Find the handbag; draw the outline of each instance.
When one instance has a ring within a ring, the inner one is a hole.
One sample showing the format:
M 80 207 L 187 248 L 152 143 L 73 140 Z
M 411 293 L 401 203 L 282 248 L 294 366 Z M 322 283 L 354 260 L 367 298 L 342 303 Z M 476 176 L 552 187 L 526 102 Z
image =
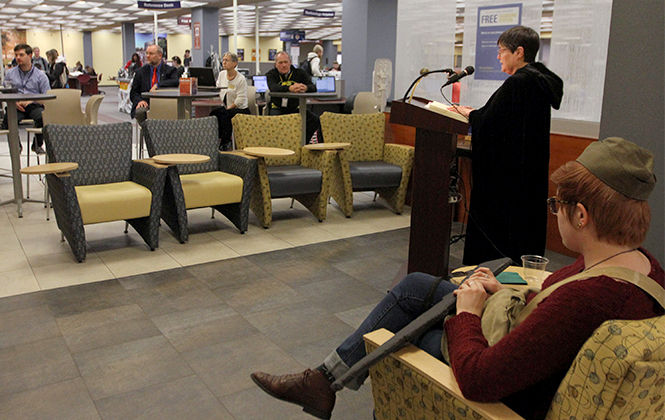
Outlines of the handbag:
M 537 307 L 539 303 L 560 287 L 576 281 L 596 277 L 603 275 L 635 285 L 647 293 L 659 303 L 661 307 L 665 308 L 665 290 L 653 280 L 638 272 L 624 267 L 598 267 L 582 272 L 551 285 L 537 294 L 527 305 L 526 297 L 530 292 L 539 292 L 532 288 L 519 290 L 508 288 L 502 289 L 493 294 L 485 301 L 481 318 L 481 325 L 483 333 L 490 347 L 495 344 L 527 318 Z M 449 363 L 448 345 L 445 330 L 442 339 L 441 350 L 445 361 Z M 449 315 L 446 319 L 455 315 Z

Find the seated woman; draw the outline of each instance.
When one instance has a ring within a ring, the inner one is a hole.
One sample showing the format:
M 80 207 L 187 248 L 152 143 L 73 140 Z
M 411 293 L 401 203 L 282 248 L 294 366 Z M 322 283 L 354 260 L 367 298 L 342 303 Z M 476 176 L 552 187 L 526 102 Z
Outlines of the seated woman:
M 415 344 L 440 357 L 441 337 L 445 330 L 452 369 L 464 396 L 472 400 L 487 402 L 501 400 L 525 418 L 543 418 L 561 381 L 584 343 L 601 323 L 610 319 L 645 319 L 663 314 L 663 309 L 642 289 L 632 284 L 601 275 L 569 283 L 553 292 L 520 324 L 495 345 L 489 346 L 480 328 L 483 305 L 488 296 L 503 287 L 487 269 L 479 268 L 460 288 L 444 280 L 436 286 L 431 306 L 424 305 L 438 278 L 424 273 L 411 273 L 392 289 L 354 333 L 350 336 L 315 369 L 296 374 L 279 376 L 258 372 L 252 374 L 252 380 L 271 396 L 303 406 L 305 411 L 323 419 L 329 419 L 335 402 L 335 394 L 330 387 L 331 381 L 338 378 L 366 354 L 362 335 L 379 328 L 397 332 L 447 294 L 454 293 L 457 297 L 456 315 L 445 322 L 444 328 L 427 332 Z M 663 288 L 665 275 L 657 260 L 640 245 L 646 235 L 650 220 L 648 197 L 655 184 L 652 154 L 634 144 L 618 137 L 591 143 L 576 161 L 567 163 L 553 173 L 551 179 L 557 186 L 557 195 L 548 200 L 550 211 L 556 215 L 559 229 L 565 246 L 581 255 L 574 263 L 553 273 L 543 282 L 543 289 L 567 278 L 592 268 L 619 266 L 643 273 Z M 362 380 L 348 387 L 356 390 Z M 529 302 L 537 294 L 530 293 Z
M 231 137 L 232 133 L 232 127 L 231 120 L 237 113 L 249 114 L 247 91 L 247 84 L 244 75 L 237 72 L 238 58 L 236 54 L 227 51 L 223 56 L 222 61 L 223 70 L 219 74 L 217 81 L 217 87 L 223 88 L 220 92 L 220 96 L 222 100 L 223 106 L 212 110 L 210 114 L 216 116 L 218 120 L 218 124 L 220 143 L 220 150 L 230 150 L 232 141 Z

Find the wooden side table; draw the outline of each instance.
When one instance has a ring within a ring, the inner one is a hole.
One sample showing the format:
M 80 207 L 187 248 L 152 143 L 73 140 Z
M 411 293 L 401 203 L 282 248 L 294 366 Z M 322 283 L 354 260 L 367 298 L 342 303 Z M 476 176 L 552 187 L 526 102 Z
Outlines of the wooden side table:
M 342 150 L 347 148 L 352 144 L 347 142 L 339 142 L 335 143 L 321 143 L 309 144 L 302 147 L 309 150 Z
M 252 156 L 261 157 L 266 157 L 289 156 L 295 154 L 294 150 L 278 148 L 270 147 L 246 147 L 242 150 L 247 154 Z
M 157 163 L 168 165 L 189 164 L 203 163 L 210 160 L 210 156 L 197 154 L 163 154 L 153 156 L 152 159 Z
M 58 162 L 54 163 L 50 163 L 26 167 L 21 169 L 20 172 L 25 175 L 34 175 L 61 174 L 59 175 L 67 174 L 71 171 L 78 169 L 79 164 L 75 162 Z M 48 184 L 46 178 L 44 178 L 44 201 L 46 209 L 46 221 L 50 220 L 50 201 L 48 197 Z

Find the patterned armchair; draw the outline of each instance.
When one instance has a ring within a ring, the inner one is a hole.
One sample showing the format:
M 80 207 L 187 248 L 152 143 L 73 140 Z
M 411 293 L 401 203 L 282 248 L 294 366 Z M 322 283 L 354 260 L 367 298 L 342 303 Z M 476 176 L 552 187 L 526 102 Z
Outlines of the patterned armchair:
M 58 227 L 68 242 L 77 260 L 82 263 L 86 256 L 86 245 L 84 225 L 124 219 L 139 233 L 151 250 L 158 248 L 159 222 L 166 170 L 147 163 L 132 161 L 132 126 L 129 122 L 119 124 L 75 126 L 49 124 L 43 128 L 49 162 L 78 162 L 79 168 L 69 174 L 47 175 L 48 189 L 53 205 Z
M 271 198 L 291 197 L 302 203 L 320 222 L 326 218 L 330 179 L 335 153 L 330 151 L 310 151 L 301 147 L 301 126 L 299 113 L 279 116 L 258 116 L 238 114 L 232 120 L 233 130 L 237 148 L 241 150 L 246 147 L 274 147 L 293 150 L 296 154 L 288 156 L 259 158 L 254 189 L 252 193 L 251 208 L 264 228 L 269 228 L 272 220 Z
M 349 115 L 325 112 L 320 119 L 325 142 L 348 142 L 352 145 L 339 153 L 339 161 L 335 166 L 331 188 L 331 194 L 346 216 L 351 217 L 353 210 L 353 191 L 375 191 L 386 200 L 392 209 L 398 214 L 402 212 L 406 196 L 406 190 L 413 166 L 414 148 L 406 145 L 384 144 L 385 118 L 384 113 L 360 114 Z
M 665 315 L 654 318 L 636 321 L 624 320 L 610 320 L 602 324 L 582 347 L 559 387 L 545 419 L 647 419 L 664 418 L 665 409 Z M 370 374 L 375 404 L 375 413 L 378 420 L 403 418 L 434 419 L 503 419 L 522 418 L 501 403 L 480 403 L 467 400 L 462 396 L 451 369 L 446 365 L 423 351 L 410 345 L 385 359 L 370 369 Z M 366 349 L 371 351 L 394 335 L 383 328 L 365 335 Z
M 219 144 L 217 122 L 215 116 L 184 120 L 146 120 L 143 130 L 149 155 L 180 153 L 190 153 L 208 155 L 211 159 L 205 163 L 170 166 L 168 170 L 162 209 L 162 218 L 171 229 L 182 244 L 188 240 L 187 218 L 186 209 L 211 207 L 224 215 L 243 233 L 248 230 L 248 217 L 250 198 L 254 174 L 256 170 L 256 161 L 239 154 L 219 152 Z

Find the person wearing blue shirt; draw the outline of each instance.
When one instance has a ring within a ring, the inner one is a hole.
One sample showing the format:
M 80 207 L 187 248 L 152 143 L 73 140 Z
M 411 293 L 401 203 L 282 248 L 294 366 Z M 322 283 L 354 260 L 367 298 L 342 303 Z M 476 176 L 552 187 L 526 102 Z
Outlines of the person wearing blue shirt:
M 50 88 L 49 80 L 45 73 L 32 65 L 32 48 L 26 44 L 17 44 L 14 48 L 15 58 L 17 62 L 17 66 L 7 71 L 4 81 L 4 86 L 15 88 L 21 94 L 45 94 Z M 24 119 L 32 119 L 34 122 L 34 127 L 39 128 L 43 127 L 42 114 L 45 105 L 30 100 L 16 102 L 18 123 Z M 45 153 L 42 147 L 43 143 L 43 138 L 41 134 L 36 134 L 32 146 L 32 150 L 40 154 Z M 6 112 L 2 124 L 2 128 L 7 129 L 8 125 Z

